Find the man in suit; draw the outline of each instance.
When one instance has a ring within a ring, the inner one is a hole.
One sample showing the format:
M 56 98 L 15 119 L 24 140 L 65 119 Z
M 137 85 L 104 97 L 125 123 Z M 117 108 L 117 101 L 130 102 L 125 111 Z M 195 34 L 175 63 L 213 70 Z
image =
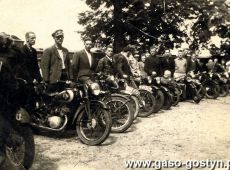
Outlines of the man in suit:
M 198 71 L 198 65 L 197 58 L 196 54 L 192 54 L 190 57 L 188 54 L 186 69 L 186 73 L 191 72 L 191 71 L 195 73 L 199 72 Z
M 48 84 L 50 84 L 58 82 L 60 80 L 72 80 L 73 78 L 72 74 L 72 70 L 69 57 L 68 50 L 62 46 L 64 35 L 63 30 L 60 29 L 55 31 L 52 34 L 53 40 L 54 38 L 55 43 L 54 45 L 44 50 L 41 60 L 41 67 L 43 78 L 44 81 Z
M 90 51 L 92 47 L 92 41 L 90 38 L 86 38 L 84 41 L 85 48 L 82 50 L 75 53 L 74 53 L 72 61 L 72 65 L 73 71 L 74 80 L 77 81 L 79 80 L 80 82 L 84 83 L 88 80 L 90 80 L 92 76 L 92 72 L 94 72 L 96 64 L 95 65 L 95 60 L 92 55 Z
M 171 71 L 172 75 L 173 76 L 174 76 L 175 68 L 175 64 L 174 57 L 173 59 L 171 52 L 170 54 L 170 50 L 165 50 L 165 54 L 163 56 L 161 60 L 161 75 L 163 75 L 166 70 L 167 70 Z
M 129 63 L 129 55 L 131 55 L 131 47 L 129 46 L 125 46 L 127 47 L 124 47 L 122 51 L 119 53 L 113 56 L 115 63 L 115 71 L 118 76 L 118 77 L 122 78 L 126 76 L 133 76 L 133 74 L 131 70 L 131 67 Z
M 97 66 L 96 71 L 97 72 L 101 72 L 107 75 L 114 75 L 114 65 L 113 52 L 113 48 L 110 44 L 109 47 L 108 45 L 105 52 L 106 54 L 106 56 L 100 59 Z
M 26 40 L 26 44 L 24 45 L 22 49 L 23 55 L 23 60 L 24 66 L 28 75 L 28 77 L 27 81 L 31 82 L 36 81 L 41 82 L 39 81 L 43 81 L 42 80 L 39 69 L 37 57 L 37 51 L 32 47 L 35 43 L 36 39 L 36 36 L 34 32 L 27 32 L 25 35 Z
M 159 46 L 151 46 L 150 49 L 150 56 L 146 58 L 144 68 L 144 70 L 149 76 L 153 74 L 155 75 L 159 75 L 160 73 L 160 60 L 158 55 L 157 54 L 158 50 L 159 52 Z

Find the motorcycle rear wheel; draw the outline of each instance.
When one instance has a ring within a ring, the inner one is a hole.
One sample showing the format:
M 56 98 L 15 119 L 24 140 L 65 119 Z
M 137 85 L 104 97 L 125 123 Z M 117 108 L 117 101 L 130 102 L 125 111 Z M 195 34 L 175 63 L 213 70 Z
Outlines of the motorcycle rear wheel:
M 87 117 L 86 109 L 83 109 L 79 114 L 77 118 L 76 129 L 78 135 L 82 143 L 93 146 L 98 145 L 104 142 L 108 137 L 111 131 L 111 127 L 112 123 L 110 112 L 101 105 L 99 101 L 94 103 L 90 103 L 91 115 L 91 119 Z

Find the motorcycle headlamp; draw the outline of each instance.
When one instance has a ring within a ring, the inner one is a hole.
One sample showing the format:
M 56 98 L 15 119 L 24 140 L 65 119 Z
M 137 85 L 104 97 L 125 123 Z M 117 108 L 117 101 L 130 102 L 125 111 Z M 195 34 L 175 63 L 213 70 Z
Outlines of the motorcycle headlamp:
M 97 95 L 99 95 L 101 91 L 100 88 L 99 84 L 97 83 L 92 83 L 91 85 L 90 83 L 90 88 L 92 92 L 92 94 Z
M 152 79 L 149 75 L 147 78 L 148 83 L 151 84 L 152 83 Z
M 159 84 L 161 83 L 160 77 L 157 77 L 156 79 L 156 83 Z

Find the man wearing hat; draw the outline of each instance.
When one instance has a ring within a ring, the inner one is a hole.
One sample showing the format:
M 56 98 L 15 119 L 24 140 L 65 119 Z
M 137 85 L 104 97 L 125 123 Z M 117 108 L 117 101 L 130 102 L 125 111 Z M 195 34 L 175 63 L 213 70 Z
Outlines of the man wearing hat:
M 48 84 L 52 84 L 57 82 L 61 80 L 71 80 L 72 78 L 72 71 L 70 63 L 70 58 L 68 52 L 68 50 L 66 48 L 62 47 L 64 36 L 63 30 L 60 29 L 55 31 L 52 34 L 55 44 L 52 46 L 44 50 L 41 60 L 41 67 L 43 78 L 44 81 Z

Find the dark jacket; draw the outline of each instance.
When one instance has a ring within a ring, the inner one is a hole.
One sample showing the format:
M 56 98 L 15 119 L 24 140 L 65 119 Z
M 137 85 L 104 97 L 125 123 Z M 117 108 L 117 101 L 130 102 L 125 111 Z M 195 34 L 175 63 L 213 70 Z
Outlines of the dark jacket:
M 35 49 L 34 48 L 28 49 L 30 48 L 26 45 L 24 45 L 22 49 L 23 55 L 23 60 L 24 66 L 29 75 L 29 80 L 27 81 L 33 81 L 33 79 L 35 79 L 40 82 L 41 81 L 42 81 L 41 75 L 39 69 L 37 57 L 37 53 Z
M 151 56 L 147 58 L 146 58 L 144 67 L 144 71 L 148 74 L 146 75 L 152 75 L 152 73 L 154 70 L 157 74 L 158 76 L 160 73 L 160 60 L 158 56 L 154 55 L 155 56 Z
M 161 75 L 163 75 L 165 70 L 167 70 L 171 71 L 173 77 L 175 70 L 175 63 L 174 58 L 170 57 L 169 58 L 163 57 L 161 59 Z
M 188 73 L 190 71 L 195 71 L 193 72 L 197 73 L 199 69 L 197 60 L 194 60 L 194 61 L 190 58 L 188 58 L 187 61 L 186 69 L 186 73 Z
M 60 80 L 62 72 L 62 60 L 59 54 L 55 45 L 53 45 L 53 46 L 44 50 L 41 60 L 41 66 L 43 78 L 44 81 L 49 81 L 49 83 L 54 83 Z M 73 79 L 72 70 L 69 56 L 68 51 L 66 48 L 62 47 L 63 55 L 64 59 L 65 67 L 67 71 L 67 75 L 70 80 Z
M 113 58 L 115 62 L 115 69 L 116 75 L 117 73 L 119 77 L 123 77 L 123 75 L 133 76 L 131 75 L 133 75 L 128 61 L 125 57 L 125 56 L 120 53 L 115 55 L 114 54 Z
M 74 53 L 72 61 L 73 75 L 75 81 L 79 80 L 77 79 L 84 81 L 85 79 L 89 79 L 92 75 L 92 72 L 94 72 L 96 67 L 95 60 L 92 54 L 92 63 L 90 68 L 90 65 L 87 54 L 85 51 L 86 50 L 81 50 L 81 51 Z
M 106 57 L 101 58 L 98 63 L 96 70 L 96 72 L 102 72 L 107 75 L 113 75 L 115 74 L 115 70 L 114 66 L 115 64 L 113 60 L 114 59 L 110 60 L 108 57 L 104 56 Z

